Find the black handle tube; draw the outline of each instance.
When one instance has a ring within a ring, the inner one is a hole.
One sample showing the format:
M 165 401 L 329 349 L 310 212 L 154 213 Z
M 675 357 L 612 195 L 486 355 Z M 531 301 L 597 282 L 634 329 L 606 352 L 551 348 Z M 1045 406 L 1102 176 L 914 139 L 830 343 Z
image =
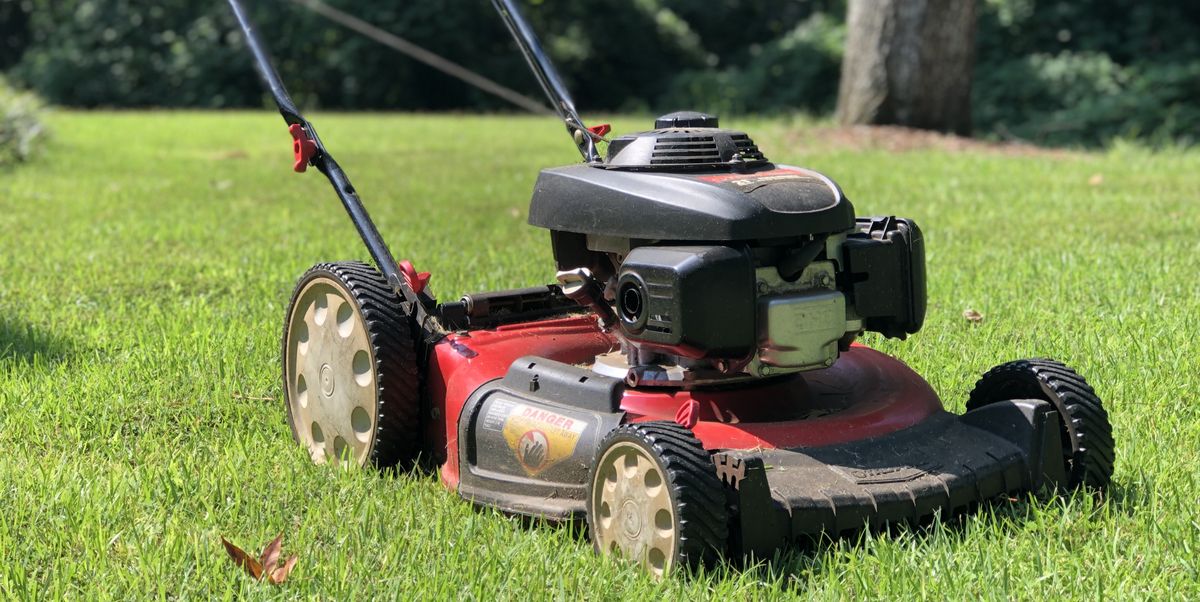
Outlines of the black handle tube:
M 307 122 L 300 114 L 273 65 L 264 45 L 258 36 L 256 29 L 246 13 L 244 8 L 238 0 L 229 0 L 229 4 L 242 30 L 246 42 L 254 58 L 256 71 L 272 96 L 287 124 L 298 124 L 307 126 Z
M 323 158 L 315 165 L 329 180 L 371 256 L 394 290 L 408 301 L 423 307 L 426 301 L 411 289 L 407 281 L 401 276 L 398 264 L 355 191 L 347 175 L 337 162 L 327 154 L 323 154 Z
M 595 135 L 590 132 L 578 114 L 570 94 L 549 57 L 542 48 L 535 33 L 512 0 L 492 0 L 492 3 L 516 41 L 526 61 L 552 105 L 564 122 L 584 160 L 589 163 L 601 161 L 595 143 Z
M 373 260 L 396 292 L 413 305 L 417 313 L 418 323 L 424 324 L 428 308 L 434 304 L 429 296 L 415 292 L 401 273 L 398 265 L 357 194 L 346 173 L 326 150 L 311 123 L 300 114 L 271 62 L 270 57 L 239 0 L 228 0 L 254 58 L 257 70 L 265 86 L 273 97 L 286 123 L 300 125 L 316 145 L 316 152 L 310 161 L 329 180 L 360 236 Z

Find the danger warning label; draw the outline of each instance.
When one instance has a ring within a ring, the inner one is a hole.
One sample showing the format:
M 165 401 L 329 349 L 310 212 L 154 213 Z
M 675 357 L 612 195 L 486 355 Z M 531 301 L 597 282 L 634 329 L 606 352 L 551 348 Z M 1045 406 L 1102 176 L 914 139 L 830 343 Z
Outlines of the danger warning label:
M 523 404 L 512 404 L 503 420 L 502 433 L 508 445 L 513 451 L 519 463 L 530 476 L 534 476 L 572 455 L 581 436 L 587 427 L 587 422 Z

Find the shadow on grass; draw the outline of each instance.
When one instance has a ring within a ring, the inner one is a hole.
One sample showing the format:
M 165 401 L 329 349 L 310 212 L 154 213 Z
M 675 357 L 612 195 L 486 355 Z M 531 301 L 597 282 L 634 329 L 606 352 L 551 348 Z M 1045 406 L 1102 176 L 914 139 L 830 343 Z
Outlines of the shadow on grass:
M 0 363 L 14 362 L 18 365 L 29 366 L 38 364 L 49 365 L 62 361 L 70 355 L 72 347 L 68 339 L 53 333 L 46 332 L 30 324 L 18 321 L 8 317 L 0 317 Z

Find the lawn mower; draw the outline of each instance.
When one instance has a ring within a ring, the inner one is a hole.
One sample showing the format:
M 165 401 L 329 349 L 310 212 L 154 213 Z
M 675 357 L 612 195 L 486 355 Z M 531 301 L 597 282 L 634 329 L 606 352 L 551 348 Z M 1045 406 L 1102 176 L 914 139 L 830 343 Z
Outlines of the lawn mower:
M 470 502 L 511 513 L 560 520 L 585 520 L 596 551 L 630 559 L 657 576 L 718 557 L 766 556 L 796 540 L 949 516 L 1005 494 L 1105 487 L 1112 475 L 1114 442 L 1103 403 L 1083 378 L 1057 360 L 1031 359 L 1000 364 L 979 378 L 960 416 L 947 412 L 929 384 L 900 361 L 855 341 L 865 331 L 902 339 L 921 329 L 926 309 L 924 241 L 914 221 L 893 216 L 859 217 L 837 183 L 813 170 L 772 163 L 745 132 L 722 128 L 713 115 L 684 110 L 659 117 L 651 130 L 609 138 L 608 125 L 587 126 L 538 40 L 512 0 L 492 1 L 583 158 L 580 164 L 541 170 L 533 192 L 528 223 L 548 230 L 557 269 L 556 284 L 473 294 L 438 303 L 427 286 L 431 275 L 393 257 L 346 176 L 291 100 L 239 1 L 230 1 L 262 77 L 290 130 L 297 172 L 312 166 L 328 177 L 374 261 L 317 264 L 300 278 L 287 310 L 282 345 L 285 406 L 293 435 L 314 461 L 383 467 L 412 465 L 421 456 L 436 466 L 445 486 Z

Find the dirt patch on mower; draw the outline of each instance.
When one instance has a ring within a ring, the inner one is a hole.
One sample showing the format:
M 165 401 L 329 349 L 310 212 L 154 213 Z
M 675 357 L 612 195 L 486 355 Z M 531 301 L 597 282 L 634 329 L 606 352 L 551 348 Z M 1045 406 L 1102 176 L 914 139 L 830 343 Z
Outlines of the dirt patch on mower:
M 1071 156 L 1073 152 L 1063 149 L 1045 148 L 1022 142 L 988 141 L 898 126 L 829 126 L 804 129 L 788 134 L 788 142 L 800 148 L 827 150 L 849 150 L 858 151 L 881 150 L 891 152 L 903 152 L 933 150 L 949 152 L 979 152 L 1015 156 L 1032 156 L 1061 158 Z

